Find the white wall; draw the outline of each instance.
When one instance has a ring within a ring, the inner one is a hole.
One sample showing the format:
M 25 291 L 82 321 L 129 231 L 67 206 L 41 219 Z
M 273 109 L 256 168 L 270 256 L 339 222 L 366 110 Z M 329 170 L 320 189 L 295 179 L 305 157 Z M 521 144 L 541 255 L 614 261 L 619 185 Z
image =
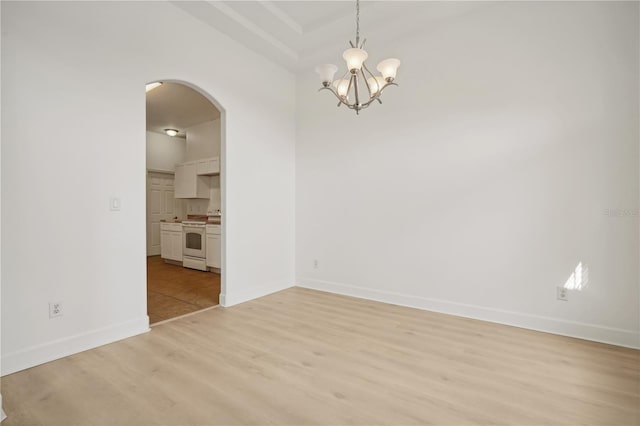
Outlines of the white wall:
M 0 393 L 0 422 L 6 418 L 6 415 L 3 409 L 2 399 L 2 395 Z M 2 140 L 0 136 L 0 188 L 2 184 L 2 170 L 1 151 L 2 153 L 1 144 Z M 1 267 L 2 263 L 1 258 L 2 246 L 0 243 L 0 290 L 2 286 L 2 274 Z M 2 223 L 2 219 L 1 196 L 0 199 L 0 242 L 2 238 L 1 233 Z M 0 44 L 2 37 L 2 21 L 1 14 L 2 9 L 0 6 Z M 1 304 L 1 290 L 0 293 L 0 331 L 2 326 Z M 0 108 L 0 128 L 2 121 L 1 107 Z M 2 74 L 1 70 L 2 68 L 0 65 L 0 81 L 2 81 Z M 2 97 L 2 90 L 0 84 L 0 100 Z M 1 350 L 1 335 L 0 338 L 0 354 L 2 353 Z M 1 356 L 0 358 L 0 372 L 1 370 Z
M 186 149 L 186 140 L 183 138 L 173 137 L 163 134 L 147 131 L 146 134 L 146 165 L 147 169 L 157 171 L 166 171 L 175 172 L 175 164 L 181 163 L 185 161 Z
M 297 88 L 296 205 L 297 281 L 299 285 L 624 345 L 639 347 L 638 210 L 639 189 L 638 68 L 639 58 L 638 3 L 590 2 L 505 2 L 486 6 L 386 47 L 369 42 L 369 57 L 395 56 L 403 60 L 397 80 L 401 87 L 386 89 L 383 101 L 359 115 L 340 107 L 329 93 L 316 93 L 319 83 L 312 70 L 300 75 Z M 564 284 L 580 262 L 588 268 L 588 285 L 582 291 L 570 291 L 568 302 L 556 301 L 556 287 Z M 340 49 L 329 61 L 340 61 Z
M 213 157 L 218 157 L 220 154 L 221 132 L 221 126 L 220 119 L 214 120 L 198 124 L 185 129 L 186 133 L 186 161 L 190 161 Z
M 294 285 L 294 76 L 165 2 L 2 2 L 2 192 L 2 240 L 2 370 L 4 374 L 147 330 L 145 251 L 145 82 L 174 79 L 190 82 L 215 97 L 225 110 L 223 158 L 226 177 L 224 240 L 225 247 L 222 303 L 229 305 Z M 63 317 L 48 319 L 48 301 L 63 302 Z M 122 211 L 109 212 L 109 197 L 121 197 Z M 255 82 L 248 73 L 257 68 L 264 79 Z M 43 177 L 56 184 L 56 192 L 42 186 Z M 115 124 L 119 128 L 116 136 L 111 132 Z M 256 206 L 261 206 L 261 215 L 255 215 Z M 63 126 L 65 132 L 51 132 Z

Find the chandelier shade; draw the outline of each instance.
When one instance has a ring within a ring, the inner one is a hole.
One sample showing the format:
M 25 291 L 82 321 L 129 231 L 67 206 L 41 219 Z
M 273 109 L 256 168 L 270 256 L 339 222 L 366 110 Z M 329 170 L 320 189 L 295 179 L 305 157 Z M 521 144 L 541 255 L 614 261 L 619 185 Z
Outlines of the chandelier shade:
M 400 64 L 400 60 L 393 58 L 388 59 L 384 60 L 377 65 L 377 70 L 382 73 L 382 76 L 385 81 L 393 81 L 396 76 L 397 70 Z
M 368 85 L 371 90 L 372 94 L 376 94 L 380 92 L 381 88 L 385 85 L 386 82 L 383 77 L 379 76 L 374 76 L 376 77 L 369 77 L 368 81 Z
M 347 68 L 351 73 L 355 73 L 357 70 L 361 69 L 364 62 L 368 57 L 368 54 L 365 50 L 357 48 L 351 48 L 344 51 L 343 58 L 347 64 Z
M 365 62 L 370 55 L 363 49 L 366 39 L 360 42 L 359 25 L 359 0 L 356 0 L 356 36 L 355 43 L 349 42 L 352 47 L 343 51 L 343 58 L 346 62 L 347 69 L 340 79 L 333 80 L 338 68 L 335 64 L 326 64 L 318 65 L 315 69 L 321 79 L 322 87 L 318 90 L 327 90 L 333 93 L 339 101 L 338 106 L 344 105 L 351 109 L 355 110 L 357 114 L 375 101 L 382 103 L 380 97 L 384 89 L 391 85 L 398 86 L 394 81 L 401 61 L 395 58 L 389 58 L 380 62 L 376 68 L 382 75 L 374 75 L 368 68 Z
M 341 98 L 348 98 L 348 96 L 349 84 L 351 80 L 347 79 L 338 79 L 340 80 L 336 80 L 333 84 L 338 94 Z
M 319 75 L 323 83 L 328 83 L 330 84 L 333 80 L 334 76 L 338 69 L 337 65 L 329 64 L 323 64 L 317 66 L 315 70 Z

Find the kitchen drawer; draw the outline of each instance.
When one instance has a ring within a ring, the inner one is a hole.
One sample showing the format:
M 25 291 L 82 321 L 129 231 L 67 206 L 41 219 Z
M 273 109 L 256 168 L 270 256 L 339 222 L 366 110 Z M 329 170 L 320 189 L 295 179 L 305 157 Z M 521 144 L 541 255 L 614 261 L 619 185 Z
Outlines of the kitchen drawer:
M 213 224 L 209 224 L 207 225 L 206 226 L 206 234 L 211 235 L 209 234 L 220 235 L 221 233 L 221 225 Z
M 175 231 L 182 232 L 182 224 L 180 223 L 167 223 L 161 222 L 160 225 L 161 231 Z

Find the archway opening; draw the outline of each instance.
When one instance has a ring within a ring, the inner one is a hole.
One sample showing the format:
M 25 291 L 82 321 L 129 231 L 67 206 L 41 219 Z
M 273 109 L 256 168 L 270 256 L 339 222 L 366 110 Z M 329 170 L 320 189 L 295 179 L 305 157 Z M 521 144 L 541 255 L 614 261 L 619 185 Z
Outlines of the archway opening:
M 146 198 L 147 272 L 147 311 L 152 325 L 217 306 L 225 285 L 224 178 L 225 112 L 216 100 L 204 91 L 189 82 L 164 79 L 146 85 L 146 162 L 145 169 L 147 184 Z

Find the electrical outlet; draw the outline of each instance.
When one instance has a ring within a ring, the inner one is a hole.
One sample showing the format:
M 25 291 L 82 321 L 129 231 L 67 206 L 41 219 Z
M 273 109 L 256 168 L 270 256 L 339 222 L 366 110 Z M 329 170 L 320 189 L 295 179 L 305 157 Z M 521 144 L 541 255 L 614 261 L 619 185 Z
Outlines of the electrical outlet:
M 119 211 L 121 208 L 121 201 L 119 197 L 111 197 L 110 200 L 110 210 L 113 211 Z
M 564 288 L 566 287 L 558 286 L 557 289 L 557 299 L 560 300 L 564 301 L 568 301 L 568 289 Z
M 313 265 L 314 269 L 318 269 L 318 260 L 316 259 L 313 260 Z
M 62 304 L 59 302 L 50 302 L 49 305 L 49 317 L 52 318 L 57 317 L 62 315 Z

